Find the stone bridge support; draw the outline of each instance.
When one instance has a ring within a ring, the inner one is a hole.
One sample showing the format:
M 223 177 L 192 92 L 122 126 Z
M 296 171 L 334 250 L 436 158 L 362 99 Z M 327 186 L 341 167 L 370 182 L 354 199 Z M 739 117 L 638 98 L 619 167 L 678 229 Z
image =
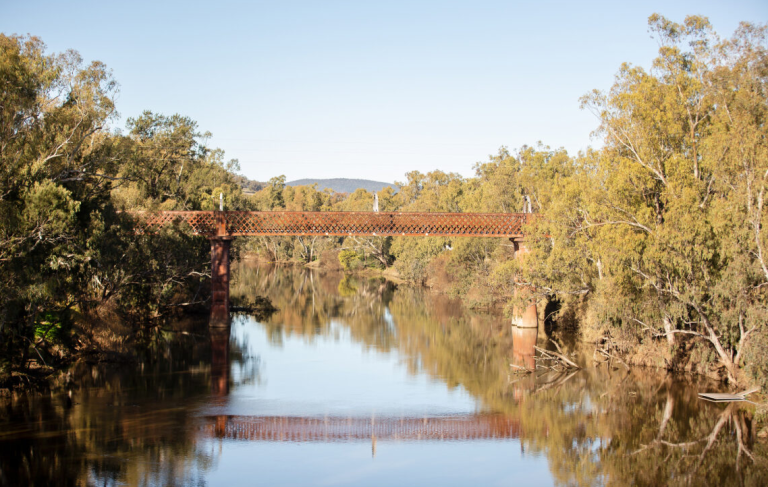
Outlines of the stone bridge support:
M 513 352 L 513 364 L 529 370 L 535 370 L 535 348 L 538 336 L 538 313 L 537 306 L 535 301 L 530 301 L 525 307 L 513 307 L 512 328 Z M 515 259 L 519 260 L 530 251 L 522 239 L 509 239 L 514 243 L 515 253 Z M 515 293 L 517 294 L 520 288 L 516 286 Z

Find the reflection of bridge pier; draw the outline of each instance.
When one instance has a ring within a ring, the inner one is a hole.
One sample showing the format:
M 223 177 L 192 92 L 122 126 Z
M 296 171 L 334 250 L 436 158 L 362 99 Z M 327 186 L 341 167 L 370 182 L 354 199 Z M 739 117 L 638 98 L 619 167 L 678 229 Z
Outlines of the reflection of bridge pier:
M 513 354 L 513 364 L 531 370 L 535 370 L 535 346 L 537 342 L 538 334 L 538 328 L 531 328 L 512 326 Z
M 226 396 L 229 392 L 230 369 L 229 352 L 230 326 L 221 326 L 212 322 L 209 330 L 211 342 L 211 393 L 215 396 Z

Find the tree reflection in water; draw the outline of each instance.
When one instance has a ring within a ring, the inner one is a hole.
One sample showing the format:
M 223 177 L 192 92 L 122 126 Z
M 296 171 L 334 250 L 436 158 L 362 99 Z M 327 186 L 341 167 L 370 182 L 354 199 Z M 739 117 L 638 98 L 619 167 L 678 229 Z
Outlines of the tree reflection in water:
M 697 391 L 715 389 L 719 385 L 689 377 L 673 377 L 655 369 L 616 369 L 592 364 L 578 372 L 541 371 L 522 376 L 511 373 L 510 363 L 530 368 L 535 367 L 533 345 L 548 349 L 548 338 L 541 330 L 512 328 L 508 320 L 498 314 L 465 310 L 458 301 L 411 286 L 396 287 L 388 281 L 294 268 L 240 266 L 234 293 L 265 293 L 280 311 L 264 323 L 276 344 L 286 335 L 299 335 L 310 341 L 332 333 L 331 321 L 349 328 L 352 338 L 368 348 L 383 351 L 396 350 L 404 357 L 412 374 L 425 373 L 453 387 L 462 387 L 478 400 L 484 413 L 502 413 L 520 421 L 524 450 L 547 455 L 554 480 L 561 485 L 695 485 L 706 482 L 715 485 L 768 485 L 768 467 L 765 442 L 756 442 L 751 409 L 737 403 L 727 406 L 700 401 Z M 566 352 L 575 353 L 576 340 L 563 340 L 572 345 Z
M 698 389 L 712 389 L 715 385 L 688 378 L 675 378 L 650 369 L 613 369 L 604 364 L 566 373 L 540 370 L 532 374 L 513 374 L 510 363 L 530 365 L 533 355 L 525 350 L 533 343 L 545 348 L 548 338 L 541 330 L 520 336 L 502 315 L 464 310 L 458 301 L 407 286 L 397 287 L 386 281 L 290 268 L 243 266 L 236 269 L 232 295 L 265 294 L 280 311 L 259 320 L 276 346 L 288 335 L 312 342 L 344 326 L 354 341 L 368 350 L 397 353 L 412 374 L 425 374 L 454 388 L 461 387 L 478 401 L 477 417 L 513 426 L 525 454 L 546 455 L 553 481 L 560 485 L 768 485 L 765 442 L 757 441 L 751 406 L 706 403 L 697 398 Z M 79 363 L 61 385 L 65 393 L 41 396 L 21 396 L 0 406 L 0 485 L 147 485 L 185 485 L 201 483 L 220 460 L 221 450 L 211 447 L 211 430 L 224 432 L 248 418 L 227 416 L 213 426 L 197 412 L 217 402 L 245 381 L 260 381 L 259 358 L 244 355 L 248 345 L 230 337 L 228 328 L 208 331 L 205 323 L 188 334 L 176 334 L 139 357 L 139 367 L 108 368 Z M 232 326 L 252 326 L 248 320 L 235 317 Z M 289 419 L 299 437 L 302 418 Z M 385 428 L 383 423 L 365 428 Z M 577 352 L 572 344 L 565 352 Z
M 85 362 L 76 363 L 62 379 L 57 394 L 23 395 L 0 405 L 0 485 L 195 485 L 216 462 L 215 454 L 200 449 L 197 444 L 194 409 L 205 403 L 209 390 L 211 349 L 206 336 L 195 333 L 207 329 L 207 319 L 200 323 L 184 325 L 185 334 L 176 333 L 174 339 L 158 341 L 138 357 L 138 365 L 91 365 Z

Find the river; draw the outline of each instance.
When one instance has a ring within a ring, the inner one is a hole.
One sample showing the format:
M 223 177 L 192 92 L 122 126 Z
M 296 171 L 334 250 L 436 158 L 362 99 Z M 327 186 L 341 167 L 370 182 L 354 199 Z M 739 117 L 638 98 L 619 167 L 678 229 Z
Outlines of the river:
M 75 364 L 50 394 L 18 394 L 0 404 L 0 485 L 324 485 L 768 485 L 765 440 L 757 440 L 752 409 L 743 403 L 717 404 L 698 399 L 697 392 L 718 390 L 718 383 L 646 369 L 628 369 L 618 363 L 592 364 L 583 352 L 579 361 L 588 366 L 578 371 L 540 369 L 525 375 L 509 364 L 535 364 L 529 346 L 551 347 L 544 330 L 515 331 L 500 313 L 467 311 L 458 300 L 376 278 L 354 277 L 293 267 L 269 267 L 244 263 L 234 271 L 233 298 L 266 295 L 279 310 L 267 318 L 234 313 L 229 327 L 208 328 L 207 323 L 181 323 L 138 358 L 138 365 Z M 578 342 L 562 335 L 565 351 L 578 350 Z

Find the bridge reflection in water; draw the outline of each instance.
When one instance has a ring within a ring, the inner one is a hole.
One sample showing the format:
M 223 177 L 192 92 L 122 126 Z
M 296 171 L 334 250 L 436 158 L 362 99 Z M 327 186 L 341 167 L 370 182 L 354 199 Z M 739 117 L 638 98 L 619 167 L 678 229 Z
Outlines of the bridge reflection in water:
M 374 417 L 370 418 L 350 417 L 288 417 L 266 416 L 211 416 L 200 430 L 203 436 L 211 438 L 256 441 L 317 442 L 344 442 L 380 440 L 410 441 L 425 440 L 440 441 L 489 440 L 519 438 L 521 434 L 520 421 L 504 415 L 494 414 L 469 415 L 421 418 L 411 417 Z
M 330 417 L 308 416 L 240 416 L 222 415 L 206 417 L 200 431 L 201 436 L 210 438 L 253 441 L 326 442 L 372 441 L 374 450 L 377 440 L 409 441 L 427 440 L 431 441 L 491 440 L 520 438 L 522 432 L 519 420 L 502 414 L 469 414 L 463 415 L 420 417 Z M 230 393 L 230 341 L 231 319 L 227 309 L 219 313 L 214 310 L 211 314 L 209 330 L 211 342 L 211 394 L 222 398 Z M 539 332 L 538 323 L 533 305 L 533 312 L 511 327 L 512 343 L 510 362 L 520 367 L 535 370 L 534 354 Z M 522 390 L 514 396 L 519 400 L 530 391 Z
M 229 343 L 231 327 L 229 325 L 229 320 L 212 319 L 210 323 L 209 329 L 211 344 L 211 395 L 222 397 L 229 395 L 230 372 Z
M 229 318 L 222 319 L 212 314 L 209 329 L 211 344 L 211 392 L 213 396 L 223 397 L 229 395 L 230 379 L 229 341 L 231 328 Z M 536 370 L 535 357 L 535 348 L 538 337 L 538 329 L 533 327 L 523 328 L 512 325 L 511 329 L 512 337 L 512 352 L 511 363 L 518 367 L 530 370 Z

